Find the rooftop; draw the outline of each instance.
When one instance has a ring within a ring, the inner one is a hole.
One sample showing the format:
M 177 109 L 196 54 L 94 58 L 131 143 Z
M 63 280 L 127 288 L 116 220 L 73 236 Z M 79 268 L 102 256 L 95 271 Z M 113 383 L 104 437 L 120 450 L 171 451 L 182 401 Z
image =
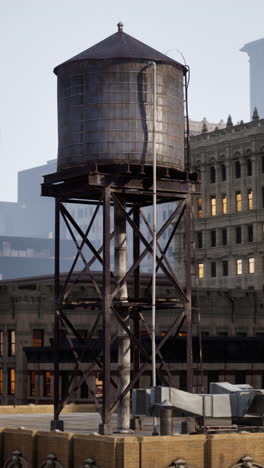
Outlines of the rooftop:
M 170 64 L 182 69 L 185 73 L 186 67 L 164 54 L 156 50 L 131 36 L 123 31 L 123 23 L 118 23 L 118 31 L 112 35 L 66 61 L 54 68 L 54 73 L 57 74 L 59 67 L 68 63 L 73 62 L 87 60 L 121 59 L 127 59 L 131 60 L 136 59 L 141 59 L 154 61 L 158 63 L 163 63 Z

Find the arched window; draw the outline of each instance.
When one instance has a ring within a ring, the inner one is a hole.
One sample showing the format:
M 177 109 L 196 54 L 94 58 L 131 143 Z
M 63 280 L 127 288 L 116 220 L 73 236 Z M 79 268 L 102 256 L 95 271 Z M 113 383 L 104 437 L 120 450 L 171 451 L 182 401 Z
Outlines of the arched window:
M 216 171 L 214 166 L 211 166 L 210 169 L 210 181 L 211 183 L 215 183 L 216 177 Z
M 239 161 L 235 161 L 235 176 L 236 178 L 240 178 L 241 176 L 241 166 Z

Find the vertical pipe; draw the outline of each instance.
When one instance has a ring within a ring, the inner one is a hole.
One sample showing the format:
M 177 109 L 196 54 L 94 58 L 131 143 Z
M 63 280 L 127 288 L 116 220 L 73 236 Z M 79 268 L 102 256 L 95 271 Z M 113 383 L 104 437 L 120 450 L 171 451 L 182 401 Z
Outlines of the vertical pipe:
M 99 434 L 111 434 L 112 430 L 110 422 L 110 377 L 111 373 L 110 340 L 110 309 L 111 305 L 110 290 L 110 215 L 110 203 L 111 199 L 110 188 L 106 186 L 104 193 L 103 218 L 103 295 L 103 350 L 103 396 L 102 419 L 102 423 L 99 427 Z
M 115 256 L 115 277 L 118 283 L 124 277 L 127 271 L 127 251 L 126 228 L 126 219 L 118 203 L 114 203 L 114 230 L 115 234 L 114 238 Z M 118 324 L 118 363 L 119 385 L 119 395 L 121 395 L 130 382 L 131 351 L 130 346 L 130 339 L 123 327 Z M 118 432 L 129 432 L 130 428 L 130 392 L 127 392 L 124 398 L 120 402 L 117 412 L 117 428 Z M 119 296 L 119 306 L 121 306 L 120 314 L 128 327 L 129 327 L 129 315 L 126 308 L 122 309 L 122 304 L 126 303 L 128 299 L 127 283 L 125 282 L 120 289 Z M 125 209 L 126 204 L 121 199 L 120 201 Z
M 156 176 L 157 178 L 156 169 L 156 63 L 154 62 L 149 63 L 153 66 L 153 253 L 152 276 L 152 322 L 151 326 L 152 354 L 152 386 L 155 387 L 156 385 L 156 345 L 155 341 L 156 329 L 156 265 L 157 243 L 157 197 Z M 157 434 L 157 421 L 155 417 L 153 420 L 153 434 Z
M 193 362 L 192 339 L 192 304 L 191 289 L 192 285 L 191 268 L 191 255 L 192 249 L 191 226 L 191 214 L 192 216 L 191 207 L 191 195 L 187 195 L 185 211 L 184 216 L 184 229 L 185 249 L 185 274 L 186 294 L 188 301 L 185 305 L 185 308 L 187 332 L 187 392 L 193 392 Z
M 189 75 L 190 71 L 188 66 L 188 70 L 184 77 L 184 81 L 185 99 L 185 117 L 186 121 L 185 136 L 186 140 L 185 145 L 186 143 L 185 163 L 185 169 L 188 173 L 190 170 L 190 141 L 189 120 L 188 99 L 188 87 Z

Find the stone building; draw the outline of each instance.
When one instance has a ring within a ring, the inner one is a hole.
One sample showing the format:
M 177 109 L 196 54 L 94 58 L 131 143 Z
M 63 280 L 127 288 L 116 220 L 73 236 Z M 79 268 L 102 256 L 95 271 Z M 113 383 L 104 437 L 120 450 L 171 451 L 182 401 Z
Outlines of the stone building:
M 262 291 L 222 290 L 199 288 L 199 295 L 194 289 L 193 302 L 194 389 L 207 391 L 210 381 L 228 381 L 232 383 L 248 383 L 256 387 L 264 387 L 264 328 L 263 305 L 264 300 Z M 53 337 L 54 307 L 53 299 L 54 278 L 50 276 L 38 277 L 0 282 L 0 404 L 52 403 L 53 385 L 53 351 L 52 347 Z M 169 370 L 171 384 L 186 390 L 186 334 L 184 326 L 178 336 L 170 338 L 162 351 L 167 367 L 162 365 L 162 373 L 167 379 Z M 77 402 L 92 401 L 93 392 L 100 396 L 102 390 L 101 369 L 95 366 L 89 378 L 89 389 L 84 381 L 78 390 L 74 391 L 70 401 Z M 96 316 L 96 312 L 81 306 L 72 310 L 69 303 L 68 316 L 80 334 L 85 338 L 90 332 Z M 75 362 L 62 332 L 60 340 L 60 393 L 63 394 L 75 366 Z M 165 310 L 157 312 L 157 343 L 172 324 L 173 310 Z M 93 289 L 81 282 L 69 300 L 77 301 L 85 295 L 93 295 Z M 202 318 L 202 342 L 203 362 L 200 361 L 200 349 L 198 336 L 197 303 L 200 307 Z M 158 277 L 158 294 L 169 296 L 171 292 L 165 278 Z M 142 388 L 151 386 L 151 367 L 148 365 L 139 383 Z M 100 349 L 101 329 L 100 324 L 93 334 L 93 349 Z M 151 342 L 146 336 L 145 326 L 141 323 L 140 333 L 142 342 L 151 351 Z M 113 376 L 118 376 L 117 352 L 113 344 L 112 368 Z M 86 352 L 81 368 L 86 369 L 91 355 Z M 141 284 L 142 289 L 149 281 L 148 275 L 142 275 Z M 145 320 L 151 325 L 151 310 L 144 313 Z M 113 336 L 116 336 L 116 327 L 112 322 Z
M 218 129 L 222 129 L 226 127 L 226 123 L 225 123 L 222 118 L 218 123 L 214 123 L 210 122 L 204 117 L 201 121 L 197 121 L 190 119 L 189 120 L 189 130 L 191 135 L 197 135 L 203 133 L 203 129 L 206 128 L 208 132 L 213 131 L 214 131 L 217 126 Z
M 223 130 L 203 134 L 191 138 L 191 153 L 192 169 L 200 174 L 202 191 L 201 196 L 194 200 L 195 226 L 195 260 L 197 268 L 198 284 L 199 288 L 225 290 L 233 289 L 250 291 L 255 290 L 262 291 L 264 287 L 264 138 L 264 120 L 258 120 L 243 124 L 230 126 Z

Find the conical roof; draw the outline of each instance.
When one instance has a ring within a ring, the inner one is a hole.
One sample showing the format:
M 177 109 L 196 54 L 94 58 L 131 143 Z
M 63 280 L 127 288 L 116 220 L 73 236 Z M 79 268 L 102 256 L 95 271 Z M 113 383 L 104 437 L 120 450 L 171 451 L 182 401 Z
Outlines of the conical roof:
M 119 59 L 141 59 L 154 61 L 160 63 L 164 63 L 173 65 L 182 68 L 185 73 L 186 67 L 176 61 L 129 35 L 123 31 L 123 24 L 118 22 L 118 32 L 117 32 L 77 55 L 59 65 L 54 69 L 54 73 L 57 73 L 58 68 L 64 64 L 77 61 L 88 60 Z

